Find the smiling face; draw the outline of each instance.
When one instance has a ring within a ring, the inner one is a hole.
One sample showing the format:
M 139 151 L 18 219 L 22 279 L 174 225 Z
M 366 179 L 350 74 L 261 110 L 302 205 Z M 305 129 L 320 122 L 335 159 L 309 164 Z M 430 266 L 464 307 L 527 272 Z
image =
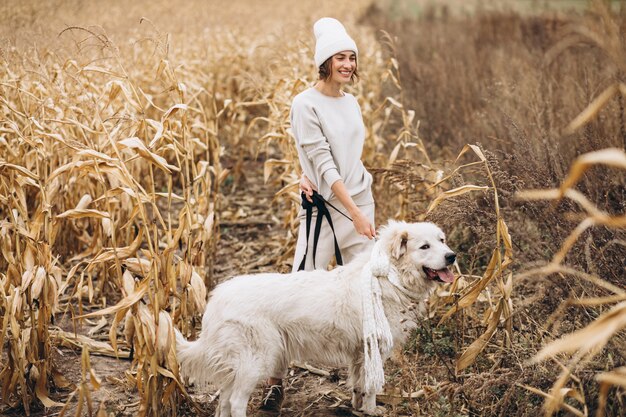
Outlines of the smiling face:
M 331 67 L 331 81 L 333 81 L 342 84 L 346 84 L 350 82 L 353 74 L 357 67 L 356 54 L 351 51 L 342 51 L 332 56 Z
M 326 82 L 339 84 L 340 86 L 348 83 L 354 80 L 358 76 L 357 69 L 357 59 L 356 54 L 352 51 L 341 51 L 331 57 L 320 66 L 319 71 L 320 79 Z
M 405 280 L 404 285 L 408 287 L 415 284 L 419 278 L 429 282 L 440 282 L 449 283 L 454 281 L 454 276 L 448 267 L 456 261 L 456 254 L 446 245 L 445 235 L 441 229 L 432 223 L 417 223 L 391 222 L 384 231 L 384 238 L 389 241 L 388 246 L 392 261 Z

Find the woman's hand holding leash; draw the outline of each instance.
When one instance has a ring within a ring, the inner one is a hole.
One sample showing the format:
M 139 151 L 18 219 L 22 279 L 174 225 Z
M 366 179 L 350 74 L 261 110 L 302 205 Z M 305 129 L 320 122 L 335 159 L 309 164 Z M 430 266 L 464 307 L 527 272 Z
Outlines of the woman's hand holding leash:
M 366 237 L 371 240 L 376 237 L 376 232 L 374 228 L 370 223 L 367 217 L 357 208 L 357 211 L 352 213 L 353 224 L 355 229 L 359 235 L 362 235 Z
M 371 239 L 376 237 L 376 233 L 374 228 L 367 217 L 365 216 L 351 198 L 342 180 L 337 180 L 332 184 L 331 189 L 335 195 L 348 211 L 353 222 L 356 231 L 361 235 Z
M 337 197 L 348 210 L 355 229 L 357 233 L 370 239 L 376 238 L 376 232 L 373 226 L 368 219 L 354 203 L 345 188 L 343 181 L 339 180 L 334 183 L 331 188 Z M 299 185 L 300 190 L 304 193 L 306 199 L 311 203 L 313 203 L 312 197 L 314 191 L 317 192 L 317 188 L 309 179 L 306 175 L 302 174 Z
M 303 173 L 300 180 L 300 189 L 305 195 L 307 200 L 311 203 L 314 201 L 312 199 L 313 191 L 318 191 L 316 186 L 312 184 L 312 183 L 304 173 Z

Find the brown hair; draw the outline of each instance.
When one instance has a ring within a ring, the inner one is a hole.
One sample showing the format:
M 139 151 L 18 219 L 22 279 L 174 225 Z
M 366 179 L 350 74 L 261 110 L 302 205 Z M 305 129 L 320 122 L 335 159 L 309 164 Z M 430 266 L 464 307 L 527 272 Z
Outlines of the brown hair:
M 319 80 L 327 81 L 330 79 L 332 72 L 332 55 L 320 65 L 318 71 L 319 76 Z M 358 62 L 355 56 L 355 61 L 356 65 L 354 70 L 351 76 L 351 82 L 357 81 L 359 77 L 358 71 Z

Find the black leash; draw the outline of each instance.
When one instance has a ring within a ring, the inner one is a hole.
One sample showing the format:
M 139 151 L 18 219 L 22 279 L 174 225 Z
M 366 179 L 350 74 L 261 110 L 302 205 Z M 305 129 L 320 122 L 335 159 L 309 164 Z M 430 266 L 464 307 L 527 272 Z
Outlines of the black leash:
M 302 202 L 302 206 L 306 211 L 306 240 L 307 244 L 304 256 L 298 268 L 298 271 L 304 270 L 308 251 L 308 245 L 310 234 L 313 208 L 316 207 L 318 212 L 315 226 L 313 248 L 313 265 L 315 269 L 315 260 L 318 242 L 323 218 L 326 217 L 333 234 L 336 260 L 338 265 L 343 265 L 343 263 L 332 220 L 330 213 L 326 205 L 327 204 L 352 222 L 352 219 L 323 198 L 322 196 L 315 191 L 313 191 L 312 202 L 308 201 L 304 192 L 301 194 Z
M 332 208 L 338 212 L 340 214 L 352 222 L 353 222 L 353 219 L 351 218 L 333 205 L 322 197 L 322 196 L 318 194 L 318 195 L 322 200 L 325 204 L 327 204 Z M 313 191 L 314 194 L 317 194 L 317 192 Z

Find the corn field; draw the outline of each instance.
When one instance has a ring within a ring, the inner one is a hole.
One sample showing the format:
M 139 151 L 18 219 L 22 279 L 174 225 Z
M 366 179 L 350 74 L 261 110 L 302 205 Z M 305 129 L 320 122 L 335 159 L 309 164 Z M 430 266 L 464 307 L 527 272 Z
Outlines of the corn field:
M 174 328 L 195 339 L 209 293 L 221 281 L 239 273 L 290 270 L 297 228 L 299 166 L 289 123 L 290 100 L 314 82 L 312 23 L 324 15 L 340 17 L 359 46 L 359 81 L 348 89 L 360 102 L 366 128 L 364 163 L 374 175 L 378 225 L 393 219 L 436 221 L 459 255 L 455 282 L 434 294 L 424 323 L 387 368 L 387 387 L 378 397 L 389 416 L 562 415 L 592 416 L 623 415 L 626 409 L 626 354 L 623 329 L 626 325 L 625 255 L 626 126 L 623 102 L 626 96 L 625 10 L 601 0 L 576 13 L 463 11 L 455 0 L 438 7 L 424 1 L 325 1 L 295 6 L 282 0 L 215 2 L 110 2 L 11 0 L 0 8 L 0 207 L 0 412 L 9 415 L 130 415 L 153 416 L 210 414 L 215 397 L 196 392 L 181 380 L 176 359 Z M 311 368 L 290 374 L 294 415 L 333 415 L 348 396 L 327 371 Z M 506 42 L 491 61 L 466 45 L 457 25 L 477 23 L 484 42 Z M 528 66 L 525 78 L 507 83 L 512 70 L 498 67 L 505 50 L 505 61 Z M 559 60 L 577 63 L 572 75 L 560 74 Z M 414 57 L 410 42 L 422 42 L 428 57 Z M 98 363 L 115 364 L 113 374 L 102 377 Z M 449 47 L 459 55 L 449 57 L 439 43 L 450 35 Z M 499 25 L 522 28 L 507 39 Z M 478 86 L 486 72 L 491 87 Z M 461 61 L 466 79 L 454 72 Z M 542 65 L 528 64 L 536 53 Z

